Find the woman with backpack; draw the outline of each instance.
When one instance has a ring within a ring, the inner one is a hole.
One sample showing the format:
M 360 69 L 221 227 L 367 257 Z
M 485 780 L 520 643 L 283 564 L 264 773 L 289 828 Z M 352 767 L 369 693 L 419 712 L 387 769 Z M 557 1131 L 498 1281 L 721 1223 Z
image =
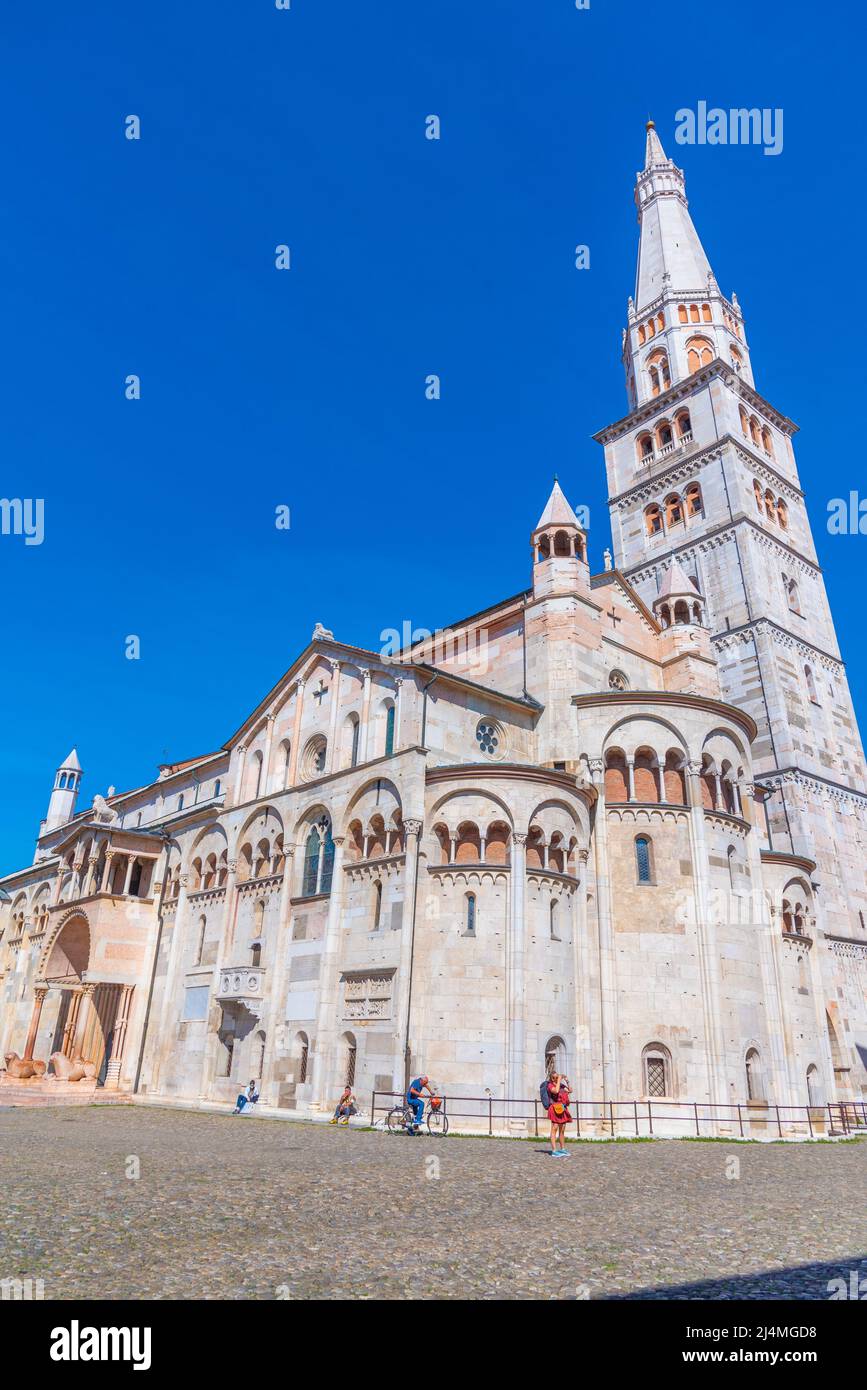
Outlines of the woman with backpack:
M 551 1153 L 553 1157 L 569 1157 L 568 1151 L 565 1145 L 565 1126 L 571 1122 L 571 1115 L 568 1108 L 571 1091 L 567 1077 L 554 1073 L 548 1083 L 548 1092 L 549 1100 L 548 1113 L 551 1124 Z

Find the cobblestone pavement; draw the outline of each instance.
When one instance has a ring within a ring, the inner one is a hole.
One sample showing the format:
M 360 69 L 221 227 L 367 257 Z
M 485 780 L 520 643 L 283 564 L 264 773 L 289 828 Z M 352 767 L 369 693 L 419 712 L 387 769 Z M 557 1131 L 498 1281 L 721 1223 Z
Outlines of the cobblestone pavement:
M 828 1298 L 828 1279 L 867 1273 L 867 1144 L 751 1145 L 675 1141 L 572 1145 L 568 1160 L 552 1160 L 541 1143 L 453 1137 L 435 1140 L 307 1124 L 126 1106 L 111 1108 L 0 1110 L 0 1278 L 43 1279 L 45 1298 L 437 1298 Z M 732 1157 L 740 1161 L 739 1179 L 725 1176 Z M 126 1177 L 132 1155 L 140 1163 L 140 1177 Z

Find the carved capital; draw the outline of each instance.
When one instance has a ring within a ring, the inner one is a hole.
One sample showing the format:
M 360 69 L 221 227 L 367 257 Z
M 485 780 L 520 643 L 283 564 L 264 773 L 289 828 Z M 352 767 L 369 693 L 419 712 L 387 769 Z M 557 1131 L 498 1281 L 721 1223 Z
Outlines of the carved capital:
M 410 818 L 403 821 L 403 826 L 407 834 L 417 836 L 421 833 L 423 822 L 419 819 Z
M 600 758 L 590 758 L 588 761 L 588 767 L 594 781 L 601 780 L 605 769 L 604 759 Z
M 700 761 L 692 760 L 687 761 L 687 769 L 690 776 L 696 777 L 700 776 L 702 769 L 702 765 Z
M 527 834 L 513 831 L 511 837 L 513 845 L 524 847 L 527 841 Z

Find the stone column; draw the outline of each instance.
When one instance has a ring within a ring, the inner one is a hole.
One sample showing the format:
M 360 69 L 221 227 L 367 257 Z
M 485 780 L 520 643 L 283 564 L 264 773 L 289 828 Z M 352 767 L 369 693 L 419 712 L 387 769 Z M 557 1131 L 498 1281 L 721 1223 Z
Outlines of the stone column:
M 690 834 L 693 873 L 695 888 L 696 938 L 703 1010 L 709 1098 L 714 1106 L 728 1102 L 725 1081 L 725 1058 L 720 1009 L 719 964 L 716 927 L 711 910 L 706 837 L 701 791 L 701 763 L 692 760 L 688 765 L 690 808 Z
M 660 804 L 667 804 L 667 794 L 665 784 L 665 772 L 664 763 L 657 761 L 656 768 L 658 776 L 659 792 L 659 798 Z
M 409 1045 L 412 958 L 413 950 L 413 918 L 417 888 L 418 852 L 422 823 L 421 819 L 405 819 L 403 823 L 406 839 L 404 880 L 405 886 L 398 972 L 394 997 L 395 1036 L 392 1082 L 393 1091 L 403 1091 L 405 1079 L 405 1061 Z
M 526 834 L 512 832 L 511 903 L 507 952 L 507 1004 L 508 1012 L 506 1074 L 507 1098 L 514 1100 L 526 1099 L 524 1092 L 524 1075 L 526 1036 L 524 984 L 526 876 Z
M 246 745 L 240 745 L 238 749 L 238 759 L 233 796 L 233 804 L 237 806 L 241 802 L 243 783 L 246 761 L 246 754 L 247 750 Z
M 329 906 L 322 958 L 316 1023 L 314 1089 L 314 1108 L 328 1108 L 331 1088 L 330 1072 L 334 1042 L 339 1024 L 338 984 L 341 918 L 343 894 L 343 854 L 345 840 L 343 836 L 333 836 L 335 849 Z
M 587 879 L 588 849 L 577 850 L 580 863 L 573 915 L 573 961 L 575 984 L 576 1036 L 576 1080 L 574 1089 L 575 1099 L 590 1100 L 595 1098 L 593 1071 L 594 1042 L 593 1023 L 592 982 L 597 973 L 588 926 Z
M 24 1060 L 32 1060 L 44 1001 L 48 992 L 47 986 L 36 986 L 34 993 L 34 1003 L 24 1051 Z
M 237 859 L 228 860 L 222 927 L 209 998 L 207 1030 L 203 1055 L 199 1097 L 207 1100 L 213 1075 L 218 1041 L 218 1025 L 211 1026 L 212 1016 L 219 1007 L 214 996 L 219 984 L 222 968 L 228 963 L 226 958 L 231 944 L 237 899 Z
M 370 750 L 370 709 L 373 685 L 371 668 L 364 668 L 362 675 L 363 687 L 359 761 L 363 763 L 367 761 L 371 755 Z
M 603 1097 L 606 1101 L 618 1099 L 619 1065 L 617 1032 L 618 1022 L 615 948 L 608 860 L 607 816 L 604 780 L 604 759 L 589 759 L 589 768 L 597 796 L 593 839 L 597 904 L 601 1033 L 602 1037 L 602 1063 Z
M 295 845 L 284 845 L 285 864 L 279 907 L 277 932 L 273 948 L 267 961 L 268 999 L 264 1022 L 265 1042 L 265 1055 L 260 1082 L 263 1102 L 276 1106 L 279 1098 L 279 1078 L 272 1075 L 266 1080 L 266 1074 L 273 1066 L 276 1050 L 277 1032 L 283 1021 L 281 1013 L 285 1004 L 288 982 L 285 978 L 291 940 L 289 930 L 294 864 Z
M 184 939 L 188 899 L 189 873 L 182 873 L 179 877 L 179 893 L 175 903 L 174 917 L 172 925 L 166 972 L 163 978 L 163 990 L 158 1027 L 155 1034 L 149 1088 L 152 1093 L 158 1091 L 162 1066 L 163 1048 L 168 1046 L 170 1019 L 170 1009 L 174 998 L 178 975 L 182 973 Z M 170 863 L 167 855 L 164 873 L 168 881 Z
M 104 892 L 108 891 L 111 883 L 113 866 L 115 857 L 115 852 L 109 848 L 106 852 L 105 864 L 99 891 Z
M 127 856 L 126 869 L 123 890 L 123 896 L 129 896 L 130 884 L 135 861 L 135 857 L 131 854 Z
M 120 997 L 115 1018 L 112 1048 L 106 1072 L 105 1089 L 117 1089 L 124 1056 L 134 985 L 121 985 Z
M 85 881 L 83 897 L 90 896 L 93 892 L 98 891 L 98 885 L 96 881 L 96 876 L 99 859 L 98 854 L 91 854 L 88 858 L 88 870 Z
M 327 760 L 326 766 L 329 773 L 337 771 L 339 765 L 338 732 L 339 699 L 340 693 L 340 676 L 342 665 L 341 661 L 334 661 L 332 670 L 331 691 L 332 704 L 328 739 Z
M 635 801 L 634 770 L 634 757 L 628 755 L 626 759 L 628 780 L 628 801 Z
M 77 1016 L 71 1054 L 73 1058 L 80 1056 L 86 1061 L 91 1059 L 85 1057 L 83 1050 L 85 1044 L 88 1025 L 92 1008 L 93 995 L 96 987 L 94 983 L 86 983 L 81 986 L 80 997 L 81 1001 Z
M 303 708 L 305 684 L 304 680 L 298 680 L 296 687 L 294 715 L 290 754 L 290 764 L 288 778 L 289 787 L 296 785 L 300 753 L 300 743 L 303 713 Z
M 405 678 L 401 676 L 395 676 L 394 681 L 396 689 L 395 706 L 394 737 L 394 753 L 400 752 L 401 744 L 402 713 L 403 701 L 403 690 Z
M 272 713 L 267 716 L 266 725 L 266 737 L 263 755 L 263 766 L 260 790 L 260 796 L 267 796 L 271 789 L 271 760 L 273 735 L 276 719 L 276 715 Z

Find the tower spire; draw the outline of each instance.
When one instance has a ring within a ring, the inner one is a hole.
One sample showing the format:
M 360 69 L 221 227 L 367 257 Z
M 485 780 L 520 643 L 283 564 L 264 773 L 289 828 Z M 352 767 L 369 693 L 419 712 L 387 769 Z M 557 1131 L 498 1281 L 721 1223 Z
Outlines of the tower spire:
M 630 297 L 623 353 L 630 407 L 637 407 L 721 356 L 751 383 L 752 379 L 741 311 L 734 298 L 730 303 L 723 298 L 688 209 L 683 171 L 667 157 L 652 118 L 646 122 L 645 165 L 636 176 L 635 195 L 640 231 L 634 299 Z

